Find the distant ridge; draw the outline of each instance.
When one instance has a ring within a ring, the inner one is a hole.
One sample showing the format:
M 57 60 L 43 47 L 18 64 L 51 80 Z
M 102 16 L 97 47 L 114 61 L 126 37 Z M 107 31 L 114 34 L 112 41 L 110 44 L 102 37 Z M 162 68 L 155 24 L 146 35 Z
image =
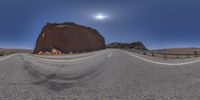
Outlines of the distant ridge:
M 190 47 L 186 48 L 169 48 L 163 49 L 159 49 L 151 50 L 159 53 L 165 52 L 166 53 L 180 54 L 193 54 L 195 52 L 200 53 L 200 48 Z
M 122 50 L 122 48 L 126 49 L 130 49 L 143 50 L 148 50 L 144 45 L 142 42 L 138 41 L 130 43 L 126 43 L 114 42 L 107 45 L 107 48 L 121 48 Z
M 9 48 L 0 48 L 0 53 L 3 54 L 1 53 L 8 55 L 8 54 L 21 53 L 32 53 L 34 51 L 30 49 L 17 49 L 11 48 L 13 49 Z

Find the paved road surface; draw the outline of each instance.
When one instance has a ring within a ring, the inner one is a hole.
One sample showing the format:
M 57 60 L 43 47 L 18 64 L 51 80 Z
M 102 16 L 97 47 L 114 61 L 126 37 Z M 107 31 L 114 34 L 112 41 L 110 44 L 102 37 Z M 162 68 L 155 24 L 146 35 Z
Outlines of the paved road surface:
M 200 100 L 200 62 L 195 62 L 190 64 L 176 65 L 171 65 L 159 64 L 143 60 L 136 57 L 131 53 L 127 53 L 126 51 L 111 49 L 106 49 L 108 50 L 99 51 L 95 53 L 86 55 L 82 57 L 78 56 L 71 59 L 64 56 L 58 58 L 54 57 L 48 58 L 34 56 L 27 54 L 20 54 L 14 55 L 4 58 L 0 58 L 0 100 Z

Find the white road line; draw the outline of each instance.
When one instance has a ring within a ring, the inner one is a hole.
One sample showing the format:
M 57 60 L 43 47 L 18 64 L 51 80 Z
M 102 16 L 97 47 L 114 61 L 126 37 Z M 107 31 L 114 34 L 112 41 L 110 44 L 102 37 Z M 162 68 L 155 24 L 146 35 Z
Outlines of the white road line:
M 200 62 L 200 60 L 195 60 L 190 62 L 178 63 L 164 63 L 150 60 L 140 57 L 126 51 L 121 51 L 124 52 L 132 56 L 140 59 L 151 63 L 163 65 L 175 66 L 186 65 L 194 63 Z
M 110 58 L 112 55 L 112 53 L 111 53 L 106 57 Z
M 100 55 L 102 55 L 102 53 L 100 54 L 96 54 L 91 56 L 79 58 L 70 59 L 64 60 L 62 60 L 58 59 L 60 60 L 50 59 L 40 58 L 35 56 L 31 56 L 40 60 L 52 62 L 73 62 L 82 60 L 94 57 Z
M 0 61 L 7 59 L 13 56 L 17 55 L 18 54 L 14 54 L 10 55 L 0 59 Z

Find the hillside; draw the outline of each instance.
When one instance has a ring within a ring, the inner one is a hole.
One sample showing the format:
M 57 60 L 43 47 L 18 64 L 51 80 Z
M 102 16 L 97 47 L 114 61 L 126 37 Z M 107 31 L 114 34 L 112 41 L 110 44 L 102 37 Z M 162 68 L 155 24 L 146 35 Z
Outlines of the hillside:
M 107 45 L 107 48 L 115 48 L 126 49 L 130 49 L 143 50 L 147 50 L 147 49 L 142 42 L 138 41 L 137 42 L 127 43 L 114 42 Z
M 200 48 L 170 48 L 166 49 L 160 49 L 152 50 L 159 53 L 163 53 L 165 50 L 165 53 L 178 54 L 193 54 L 195 52 L 200 53 Z
M 10 49 L 4 48 L 0 48 L 0 56 L 5 55 L 13 54 L 18 53 L 32 53 L 34 51 L 30 49 Z

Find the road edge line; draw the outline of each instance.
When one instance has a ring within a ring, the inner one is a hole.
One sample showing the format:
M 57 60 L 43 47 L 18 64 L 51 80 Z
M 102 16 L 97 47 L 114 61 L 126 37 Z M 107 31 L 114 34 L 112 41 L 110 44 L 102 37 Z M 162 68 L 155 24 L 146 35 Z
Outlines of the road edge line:
M 49 59 L 37 57 L 29 55 L 30 56 L 34 58 L 36 58 L 44 61 L 53 62 L 70 62 L 81 61 L 82 60 L 91 58 L 97 56 L 105 54 L 103 53 L 99 54 L 97 54 L 85 57 L 77 58 L 72 59 L 62 60 L 58 59 L 60 60 Z
M 11 54 L 13 55 L 9 55 L 4 57 L 0 59 L 0 61 L 7 59 L 16 55 L 19 55 L 17 54 Z

